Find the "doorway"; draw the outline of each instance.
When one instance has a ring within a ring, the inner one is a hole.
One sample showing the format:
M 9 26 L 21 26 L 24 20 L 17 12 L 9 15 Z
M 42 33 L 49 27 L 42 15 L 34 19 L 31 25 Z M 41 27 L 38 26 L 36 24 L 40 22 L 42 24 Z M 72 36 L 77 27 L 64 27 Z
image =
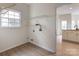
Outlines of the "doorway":
M 79 4 L 68 4 L 70 5 L 65 5 L 57 8 L 57 14 L 56 19 L 57 17 L 56 24 L 57 38 L 57 55 L 73 56 L 74 56 L 78 55 L 79 57 L 79 35 L 78 37 L 79 33 L 79 11 L 78 13 L 79 8 Z

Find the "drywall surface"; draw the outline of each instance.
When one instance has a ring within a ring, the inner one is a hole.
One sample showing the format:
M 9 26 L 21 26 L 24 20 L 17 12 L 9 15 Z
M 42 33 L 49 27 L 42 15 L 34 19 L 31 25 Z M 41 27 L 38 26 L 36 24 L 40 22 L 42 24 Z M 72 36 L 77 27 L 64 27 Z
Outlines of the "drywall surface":
M 30 29 L 29 27 L 30 31 L 29 29 L 30 33 L 29 35 L 30 39 L 33 39 L 33 41 L 31 40 L 28 41 L 33 42 L 31 43 L 35 44 L 43 48 L 49 50 L 47 51 L 56 52 L 56 23 L 55 25 L 56 21 L 56 12 L 55 5 L 53 4 L 32 4 L 30 7 L 30 17 L 31 15 L 30 22 Z M 41 24 L 42 26 L 42 31 L 39 31 L 39 26 L 35 26 L 35 24 Z M 35 32 L 32 31 L 35 30 Z
M 29 20 L 28 22 L 29 18 L 29 6 L 24 4 L 16 4 L 16 6 L 9 9 L 12 9 L 17 10 L 21 12 L 21 27 L 17 28 L 4 28 L 0 27 L 0 52 L 4 51 L 8 49 L 12 48 L 25 43 L 29 41 L 27 40 L 28 34 L 28 24 Z

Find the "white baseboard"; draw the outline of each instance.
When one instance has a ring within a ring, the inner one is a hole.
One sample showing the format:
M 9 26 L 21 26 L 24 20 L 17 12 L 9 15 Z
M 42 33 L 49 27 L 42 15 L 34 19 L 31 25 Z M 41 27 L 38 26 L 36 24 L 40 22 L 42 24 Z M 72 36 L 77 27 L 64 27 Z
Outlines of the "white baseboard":
M 33 44 L 46 50 L 53 53 L 55 53 L 57 52 L 53 50 L 55 49 L 50 49 L 39 44 L 32 42 L 31 43 Z
M 10 49 L 14 48 L 23 44 L 27 43 L 29 42 L 22 42 L 24 43 L 20 43 L 16 45 L 10 47 L 2 50 L 0 52 L 1 53 Z
M 38 46 L 39 47 L 40 47 L 44 49 L 53 53 L 57 52 L 56 51 L 55 52 L 53 48 L 53 50 L 43 46 L 39 44 L 37 44 L 33 42 L 30 41 L 30 43 L 31 43 Z M 16 47 L 29 42 L 28 40 L 28 42 L 20 43 L 16 45 L 10 47 L 6 49 L 0 51 L 0 53 L 8 50 Z

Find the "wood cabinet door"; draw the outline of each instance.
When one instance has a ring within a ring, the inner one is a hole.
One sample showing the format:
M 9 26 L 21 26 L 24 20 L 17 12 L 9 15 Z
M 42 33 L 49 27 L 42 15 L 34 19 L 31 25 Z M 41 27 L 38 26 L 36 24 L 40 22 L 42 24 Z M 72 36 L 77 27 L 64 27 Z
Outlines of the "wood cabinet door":
M 75 41 L 79 42 L 79 31 L 76 31 L 77 35 L 76 33 L 77 40 Z
M 68 40 L 68 31 L 64 31 L 63 30 L 62 35 L 63 40 Z
M 68 40 L 71 41 L 76 41 L 77 40 L 76 33 L 75 31 L 69 31 L 68 34 Z

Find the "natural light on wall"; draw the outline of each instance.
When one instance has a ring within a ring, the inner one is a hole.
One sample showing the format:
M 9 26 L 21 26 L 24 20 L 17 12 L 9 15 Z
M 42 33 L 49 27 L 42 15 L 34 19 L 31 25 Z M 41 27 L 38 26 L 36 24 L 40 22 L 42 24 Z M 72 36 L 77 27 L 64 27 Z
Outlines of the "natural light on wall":
M 6 10 L 2 10 L 0 16 L 0 27 L 20 27 L 21 25 L 21 15 L 19 11 L 8 9 L 4 9 Z
M 63 20 L 61 26 L 62 24 L 61 28 L 62 26 L 62 30 L 66 30 L 67 28 L 67 21 L 64 20 L 64 22 Z
M 73 29 L 77 29 L 74 27 L 76 24 L 75 20 L 72 20 L 71 28 Z

